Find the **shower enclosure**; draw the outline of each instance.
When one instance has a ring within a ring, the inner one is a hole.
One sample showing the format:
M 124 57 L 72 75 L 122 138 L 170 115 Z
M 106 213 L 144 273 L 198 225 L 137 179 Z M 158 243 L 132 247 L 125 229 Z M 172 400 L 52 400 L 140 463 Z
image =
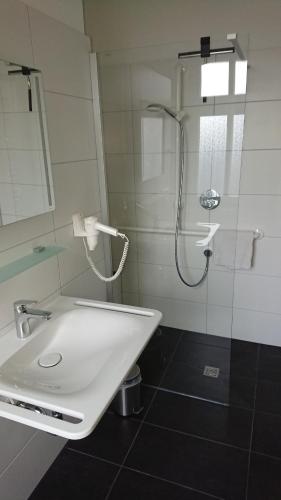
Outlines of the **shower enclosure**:
M 102 102 L 103 124 L 110 218 L 110 223 L 129 235 L 131 246 L 121 282 L 114 288 L 115 301 L 158 309 L 163 313 L 163 326 L 186 333 L 187 344 L 183 348 L 192 372 L 188 384 L 182 386 L 181 392 L 226 403 L 232 399 L 237 386 L 246 385 L 252 375 L 237 369 L 233 378 L 233 338 L 248 341 L 278 344 L 277 333 L 281 324 L 274 308 L 266 307 L 259 291 L 261 281 L 257 276 L 273 276 L 273 270 L 261 258 L 263 247 L 270 253 L 273 246 L 270 237 L 277 236 L 261 210 L 267 201 L 261 195 L 267 195 L 272 204 L 272 186 L 256 188 L 254 162 L 261 163 L 256 154 L 257 149 L 265 159 L 267 150 L 281 147 L 281 140 L 270 140 L 266 127 L 257 116 L 257 112 L 263 114 L 262 105 L 270 106 L 272 90 L 261 68 L 267 58 L 271 59 L 272 44 L 239 34 L 240 52 L 216 54 L 206 58 L 178 59 L 179 53 L 200 49 L 200 38 L 182 43 L 100 53 L 98 57 Z M 184 174 L 181 180 L 179 165 L 181 160 L 180 141 L 181 128 L 176 123 L 173 114 L 181 121 L 184 132 Z M 178 263 L 183 281 L 177 272 L 174 243 L 178 208 L 181 212 L 178 240 Z M 211 38 L 211 47 L 233 46 L 222 36 Z M 204 384 L 208 377 L 216 379 L 220 387 L 206 393 Z M 199 389 L 193 389 L 192 380 L 198 371 L 204 377 Z M 113 266 L 120 261 L 120 248 L 113 241 Z M 268 319 L 270 338 L 262 339 L 262 327 Z M 239 342 L 235 342 L 235 357 L 239 359 Z M 271 217 L 277 218 L 277 199 Z M 199 283 L 196 287 L 185 286 L 184 281 L 193 284 Z M 182 182 L 182 195 L 179 200 L 179 187 Z M 268 127 L 275 127 L 269 120 Z M 274 318 L 263 315 L 275 314 Z M 210 251 L 207 259 L 205 250 Z

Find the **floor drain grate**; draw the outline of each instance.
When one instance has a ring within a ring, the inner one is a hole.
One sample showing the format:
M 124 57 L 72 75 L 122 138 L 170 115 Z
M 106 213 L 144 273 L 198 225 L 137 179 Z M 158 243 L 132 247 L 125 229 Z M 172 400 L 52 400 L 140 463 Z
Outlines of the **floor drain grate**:
M 205 376 L 214 378 L 218 378 L 219 376 L 220 369 L 216 367 L 208 366 L 206 365 L 204 368 L 203 375 Z

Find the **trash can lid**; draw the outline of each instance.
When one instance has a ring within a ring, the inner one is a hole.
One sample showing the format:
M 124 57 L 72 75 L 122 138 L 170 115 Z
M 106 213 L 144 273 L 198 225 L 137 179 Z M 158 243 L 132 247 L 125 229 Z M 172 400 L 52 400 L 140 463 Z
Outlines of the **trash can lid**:
M 136 363 L 131 369 L 128 374 L 126 378 L 123 383 L 126 384 L 136 378 L 140 375 L 140 369 L 138 365 Z

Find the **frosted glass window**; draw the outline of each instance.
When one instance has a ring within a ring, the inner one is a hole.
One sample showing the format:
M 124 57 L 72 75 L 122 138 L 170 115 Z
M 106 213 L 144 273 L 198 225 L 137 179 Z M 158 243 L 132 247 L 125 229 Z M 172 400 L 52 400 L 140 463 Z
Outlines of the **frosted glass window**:
M 236 61 L 235 66 L 235 95 L 244 94 L 246 93 L 247 77 L 247 61 Z
M 214 62 L 201 65 L 201 97 L 229 95 L 229 62 Z
M 200 127 L 199 150 L 200 152 L 205 151 L 211 151 L 226 150 L 227 132 L 227 115 L 220 116 L 200 116 Z

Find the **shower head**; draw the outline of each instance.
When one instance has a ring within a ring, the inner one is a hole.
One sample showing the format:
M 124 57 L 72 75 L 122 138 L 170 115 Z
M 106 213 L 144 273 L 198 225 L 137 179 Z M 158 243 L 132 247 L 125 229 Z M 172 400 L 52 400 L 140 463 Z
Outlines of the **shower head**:
M 165 112 L 170 116 L 176 120 L 179 121 L 176 113 L 174 112 L 169 108 L 165 106 L 158 103 L 152 103 L 146 107 L 146 110 L 153 112 L 157 112 L 161 111 Z

